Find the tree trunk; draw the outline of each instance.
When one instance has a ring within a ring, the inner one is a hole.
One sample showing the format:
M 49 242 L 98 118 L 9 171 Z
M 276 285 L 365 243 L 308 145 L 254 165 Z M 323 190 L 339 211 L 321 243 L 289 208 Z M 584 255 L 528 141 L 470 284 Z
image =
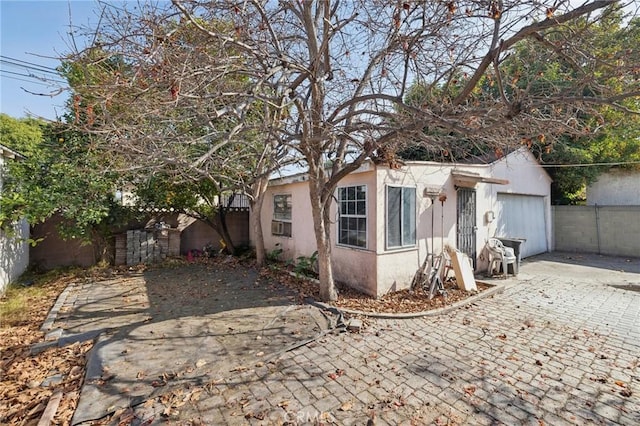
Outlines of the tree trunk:
M 262 267 L 265 263 L 266 259 L 266 252 L 264 244 L 264 238 L 262 226 L 261 215 L 262 208 L 269 179 L 269 175 L 265 175 L 257 180 L 252 187 L 253 187 L 253 197 L 250 202 L 251 206 L 251 225 L 254 233 L 256 256 L 256 263 L 258 267 Z
M 97 265 L 102 263 L 113 264 L 113 257 L 111 252 L 110 254 L 110 246 L 107 237 L 97 229 L 91 228 L 92 239 L 91 242 L 93 246 L 94 262 Z
M 216 217 L 217 227 L 217 231 L 223 239 L 225 245 L 225 249 L 227 253 L 231 255 L 235 255 L 236 253 L 235 245 L 234 244 L 229 233 L 226 220 L 226 212 L 224 208 L 220 206 L 217 213 Z
M 318 254 L 318 270 L 320 285 L 320 299 L 323 301 L 333 301 L 337 299 L 337 294 L 334 281 L 331 260 L 331 253 L 329 203 L 324 203 L 322 195 L 323 184 L 316 176 L 311 176 L 309 182 L 312 211 Z

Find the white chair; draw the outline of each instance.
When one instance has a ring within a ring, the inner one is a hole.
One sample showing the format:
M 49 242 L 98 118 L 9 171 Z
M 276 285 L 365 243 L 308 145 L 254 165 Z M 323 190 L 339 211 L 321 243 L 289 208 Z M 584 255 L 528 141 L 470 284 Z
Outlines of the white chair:
M 489 255 L 489 268 L 487 273 L 490 276 L 494 275 L 494 270 L 499 270 L 501 264 L 502 266 L 504 277 L 507 277 L 508 265 L 512 263 L 513 267 L 514 275 L 517 274 L 517 258 L 512 247 L 505 247 L 499 239 L 495 238 L 490 238 L 487 243 L 487 248 Z

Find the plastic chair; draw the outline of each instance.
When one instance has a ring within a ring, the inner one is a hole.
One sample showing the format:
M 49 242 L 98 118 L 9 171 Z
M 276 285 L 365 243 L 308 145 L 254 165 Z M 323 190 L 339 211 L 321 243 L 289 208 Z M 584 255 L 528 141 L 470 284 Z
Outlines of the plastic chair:
M 494 269 L 499 270 L 500 265 L 502 265 L 504 277 L 507 277 L 508 267 L 509 263 L 513 265 L 514 275 L 517 275 L 517 258 L 514 252 L 513 248 L 505 247 L 499 239 L 495 238 L 490 238 L 487 243 L 487 249 L 489 253 L 489 264 L 488 275 L 491 276 L 494 274 Z

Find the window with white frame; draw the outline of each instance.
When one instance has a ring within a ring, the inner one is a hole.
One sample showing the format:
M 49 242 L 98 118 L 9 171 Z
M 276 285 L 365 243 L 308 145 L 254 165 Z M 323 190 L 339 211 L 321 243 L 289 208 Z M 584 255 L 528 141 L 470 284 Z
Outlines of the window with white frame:
M 387 186 L 387 224 L 386 228 L 387 232 L 387 248 L 398 248 L 415 246 L 416 242 L 416 188 Z
M 338 230 L 338 244 L 348 246 L 366 248 L 367 244 L 367 226 L 366 189 L 365 185 L 338 187 L 338 207 L 339 211 Z
M 273 198 L 273 217 L 271 229 L 272 235 L 279 236 L 291 237 L 292 233 L 292 199 L 291 194 L 276 194 Z

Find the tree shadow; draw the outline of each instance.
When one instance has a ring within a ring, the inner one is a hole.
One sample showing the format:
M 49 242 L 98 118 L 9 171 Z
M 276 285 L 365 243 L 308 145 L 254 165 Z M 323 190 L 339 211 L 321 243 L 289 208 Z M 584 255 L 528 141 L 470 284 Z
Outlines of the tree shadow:
M 239 371 L 243 371 L 291 345 L 312 338 L 330 326 L 328 318 L 311 306 L 296 304 L 298 294 L 259 275 L 258 271 L 241 265 L 217 263 L 195 264 L 169 269 L 154 269 L 140 274 L 82 286 L 78 291 L 75 307 L 60 324 L 64 329 L 62 340 L 69 342 L 75 338 L 99 336 L 88 358 L 86 377 L 78 407 L 73 419 L 74 424 L 102 418 L 118 409 L 147 400 L 161 393 L 171 392 L 175 389 L 213 382 Z

